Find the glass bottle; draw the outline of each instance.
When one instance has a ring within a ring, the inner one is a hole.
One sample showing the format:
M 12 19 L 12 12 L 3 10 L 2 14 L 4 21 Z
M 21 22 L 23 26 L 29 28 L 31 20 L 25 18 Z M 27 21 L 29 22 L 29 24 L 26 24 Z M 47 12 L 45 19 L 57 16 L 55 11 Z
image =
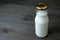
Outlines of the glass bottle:
M 41 37 L 46 37 L 48 33 L 48 25 L 49 19 L 47 13 L 48 15 L 48 9 L 47 11 L 48 7 L 46 3 L 40 3 L 36 5 L 36 10 L 35 23 L 35 32 L 36 36 Z

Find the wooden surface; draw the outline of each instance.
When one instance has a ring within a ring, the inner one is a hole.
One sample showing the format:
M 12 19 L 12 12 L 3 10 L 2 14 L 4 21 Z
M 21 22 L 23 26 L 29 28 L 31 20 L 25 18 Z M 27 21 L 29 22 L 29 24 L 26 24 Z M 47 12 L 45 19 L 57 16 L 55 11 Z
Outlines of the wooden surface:
M 59 8 L 55 9 L 54 9 L 52 5 L 51 9 L 50 7 L 48 11 L 49 11 L 49 14 L 48 14 L 50 22 L 49 20 L 49 33 L 47 37 L 45 38 L 39 38 L 35 35 L 34 30 L 34 25 L 35 11 L 35 6 L 24 5 L 10 4 L 4 4 L 6 5 L 1 5 L 0 8 L 0 40 L 60 40 L 60 10 L 57 9 Z M 55 7 L 55 6 L 54 5 L 54 7 Z

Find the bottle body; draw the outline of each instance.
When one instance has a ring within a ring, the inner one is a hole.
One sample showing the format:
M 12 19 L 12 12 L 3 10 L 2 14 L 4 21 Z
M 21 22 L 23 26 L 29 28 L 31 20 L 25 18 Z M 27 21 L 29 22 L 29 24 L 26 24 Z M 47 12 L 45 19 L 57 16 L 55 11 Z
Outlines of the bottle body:
M 35 24 L 35 34 L 39 37 L 43 37 L 47 36 L 48 32 L 48 22 L 49 20 L 47 14 L 48 13 L 47 10 L 40 11 L 42 10 L 38 10 L 36 11 Z

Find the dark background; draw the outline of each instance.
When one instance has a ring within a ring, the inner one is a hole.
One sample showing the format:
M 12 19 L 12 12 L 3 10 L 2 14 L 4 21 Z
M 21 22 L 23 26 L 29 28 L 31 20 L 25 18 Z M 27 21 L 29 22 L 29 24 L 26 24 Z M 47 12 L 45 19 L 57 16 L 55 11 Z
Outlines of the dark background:
M 60 0 L 0 0 L 0 40 L 60 40 Z M 37 37 L 35 34 L 35 29 L 33 28 L 35 28 L 34 24 L 34 20 L 36 11 L 35 5 L 38 3 L 42 3 L 40 2 L 44 2 L 48 4 L 48 11 L 49 23 L 49 27 L 48 25 L 49 29 L 49 33 L 47 37 L 43 38 L 42 39 Z

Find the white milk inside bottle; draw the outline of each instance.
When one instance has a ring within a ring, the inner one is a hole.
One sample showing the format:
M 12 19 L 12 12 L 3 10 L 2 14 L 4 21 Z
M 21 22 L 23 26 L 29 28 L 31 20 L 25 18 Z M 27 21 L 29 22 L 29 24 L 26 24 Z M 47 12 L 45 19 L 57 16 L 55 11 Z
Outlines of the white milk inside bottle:
M 49 21 L 48 17 L 47 13 L 48 15 L 47 5 L 44 3 L 40 3 L 37 7 L 35 20 L 35 34 L 39 37 L 43 37 L 47 36 L 48 32 L 48 21 Z

